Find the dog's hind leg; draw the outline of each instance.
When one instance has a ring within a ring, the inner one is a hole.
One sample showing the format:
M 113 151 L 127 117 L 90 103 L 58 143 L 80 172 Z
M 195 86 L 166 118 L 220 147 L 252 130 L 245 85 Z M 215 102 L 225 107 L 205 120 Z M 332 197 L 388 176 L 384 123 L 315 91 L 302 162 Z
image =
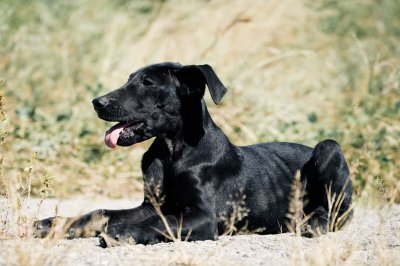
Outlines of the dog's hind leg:
M 305 236 L 310 236 L 323 234 L 329 231 L 335 231 L 341 228 L 352 216 L 351 198 L 352 196 L 352 184 L 349 178 L 349 170 L 341 149 L 337 142 L 332 140 L 325 140 L 317 144 L 313 150 L 311 158 L 304 166 L 302 170 L 302 176 L 306 181 L 304 203 L 304 213 L 310 217 L 303 230 Z

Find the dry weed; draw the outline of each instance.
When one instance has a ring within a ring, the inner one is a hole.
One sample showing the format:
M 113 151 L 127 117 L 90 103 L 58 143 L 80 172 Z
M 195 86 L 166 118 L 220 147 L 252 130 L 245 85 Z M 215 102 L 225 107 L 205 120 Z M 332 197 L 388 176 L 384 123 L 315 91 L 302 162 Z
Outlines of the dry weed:
M 313 213 L 306 215 L 303 210 L 304 204 L 304 191 L 302 187 L 301 174 L 299 170 L 297 170 L 295 175 L 292 186 L 287 217 L 290 220 L 286 223 L 287 229 L 288 227 L 289 232 L 293 233 L 297 236 L 302 236 L 302 228 L 307 222 L 313 214 Z
M 180 219 L 176 221 L 176 234 L 171 227 L 166 217 L 162 212 L 161 208 L 164 203 L 164 195 L 162 195 L 161 184 L 156 182 L 149 182 L 155 184 L 152 186 L 148 185 L 148 183 L 145 183 L 145 193 L 150 202 L 154 208 L 157 214 L 162 221 L 167 232 L 167 234 L 157 229 L 154 229 L 157 231 L 165 237 L 165 238 L 175 242 L 186 241 L 190 238 L 191 230 L 190 229 L 186 236 L 182 240 L 182 234 L 183 216 L 181 213 Z

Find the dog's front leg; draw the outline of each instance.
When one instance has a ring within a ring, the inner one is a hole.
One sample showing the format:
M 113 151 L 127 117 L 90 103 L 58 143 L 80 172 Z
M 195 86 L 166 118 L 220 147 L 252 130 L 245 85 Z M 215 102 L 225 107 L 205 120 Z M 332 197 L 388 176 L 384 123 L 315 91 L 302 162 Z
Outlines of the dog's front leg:
M 109 239 L 114 239 L 122 243 L 148 244 L 152 244 L 167 240 L 177 241 L 184 240 L 192 241 L 199 240 L 216 240 L 218 237 L 217 223 L 213 215 L 204 211 L 198 209 L 196 210 L 192 210 L 181 216 L 168 215 L 164 216 L 155 215 L 142 222 L 133 225 L 129 224 L 110 226 L 107 229 L 106 236 L 100 234 L 100 244 L 103 248 L 109 246 Z
M 106 227 L 112 227 L 117 228 L 138 223 L 156 214 L 154 209 L 147 196 L 145 196 L 144 202 L 137 208 L 121 210 L 106 210 L 102 209 L 91 212 L 82 216 L 74 217 L 52 217 L 34 222 L 34 235 L 42 238 L 47 236 L 51 233 L 56 233 L 63 237 L 65 236 L 70 238 L 98 236 L 101 233 L 105 231 Z M 144 177 L 145 191 L 150 188 L 163 190 L 161 186 L 163 177 L 163 165 L 160 159 L 156 158 L 152 148 L 144 154 L 142 165 Z
M 75 217 L 52 217 L 34 222 L 33 234 L 38 237 L 42 238 L 47 236 L 51 233 L 60 237 L 67 237 L 71 238 L 84 237 L 90 237 L 97 236 L 105 230 L 106 226 L 112 225 L 129 223 L 131 224 L 138 223 L 146 219 L 155 214 L 154 208 L 150 205 L 144 202 L 141 206 L 132 209 L 116 210 L 108 210 L 102 209 L 96 210 L 84 215 Z

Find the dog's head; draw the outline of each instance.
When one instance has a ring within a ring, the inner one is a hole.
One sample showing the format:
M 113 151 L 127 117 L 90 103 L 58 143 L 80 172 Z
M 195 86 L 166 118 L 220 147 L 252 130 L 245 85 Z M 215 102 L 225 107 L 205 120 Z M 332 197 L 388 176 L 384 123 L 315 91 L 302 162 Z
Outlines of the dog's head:
M 188 112 L 187 108 L 183 109 L 182 107 L 200 102 L 204 94 L 206 85 L 208 86 L 213 101 L 217 104 L 220 102 L 226 91 L 226 89 L 209 65 L 193 65 L 185 66 L 175 63 L 161 63 L 144 67 L 130 75 L 129 79 L 122 87 L 103 96 L 98 97 L 93 100 L 93 105 L 99 117 L 104 120 L 118 123 L 109 129 L 105 135 L 105 141 L 108 147 L 113 148 L 117 145 L 124 146 L 128 146 L 156 136 L 166 136 L 173 135 L 182 130 L 184 112 Z

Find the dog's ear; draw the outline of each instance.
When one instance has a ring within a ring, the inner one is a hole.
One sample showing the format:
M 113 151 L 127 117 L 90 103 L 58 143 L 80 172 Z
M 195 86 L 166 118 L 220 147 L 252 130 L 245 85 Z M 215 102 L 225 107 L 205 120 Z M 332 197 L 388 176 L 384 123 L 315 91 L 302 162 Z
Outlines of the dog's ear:
M 189 65 L 175 70 L 175 75 L 177 79 L 179 88 L 179 94 L 187 96 L 203 97 L 205 88 L 205 85 L 207 85 L 209 89 L 212 98 L 215 104 L 219 104 L 227 90 L 219 79 L 214 71 L 211 66 L 207 65 Z

